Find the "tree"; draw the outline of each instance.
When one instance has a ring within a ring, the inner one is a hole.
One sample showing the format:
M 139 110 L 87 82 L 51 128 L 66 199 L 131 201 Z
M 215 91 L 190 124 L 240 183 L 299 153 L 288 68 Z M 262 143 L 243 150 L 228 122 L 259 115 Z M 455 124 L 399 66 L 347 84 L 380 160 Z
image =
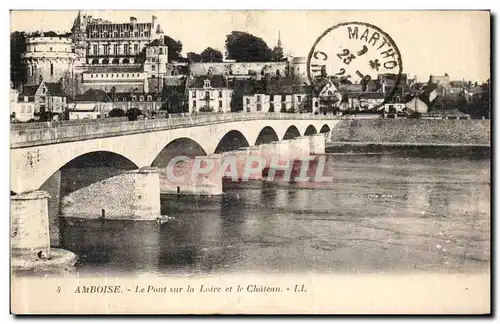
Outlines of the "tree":
M 200 55 L 202 63 L 203 62 L 221 62 L 223 61 L 223 57 L 222 53 L 218 50 L 210 47 L 207 47 L 206 49 L 202 51 Z
M 238 62 L 269 62 L 272 58 L 272 52 L 271 50 L 262 38 L 257 37 L 248 33 L 239 31 L 234 31 L 227 35 L 225 44 L 228 54 L 228 58 L 235 60 Z
M 109 111 L 108 115 L 110 118 L 115 117 L 123 117 L 125 114 L 124 110 L 117 108 L 115 108 L 110 111 Z
M 201 55 L 193 52 L 189 52 L 188 54 L 187 52 L 187 58 L 189 62 L 194 63 L 198 63 L 202 61 L 202 59 Z
M 177 41 L 172 38 L 168 36 L 164 36 L 164 42 L 167 47 L 168 45 L 168 56 L 169 60 L 173 60 L 175 61 L 183 58 L 181 54 L 183 46 L 181 41 Z
M 275 62 L 280 62 L 284 60 L 284 56 L 283 49 L 279 46 L 275 46 L 272 51 L 271 60 Z
M 21 56 L 26 50 L 26 41 L 24 32 L 16 32 L 11 33 L 10 40 L 10 72 L 11 80 L 15 86 L 26 83 L 26 69 L 22 61 Z
M 136 108 L 132 108 L 128 110 L 127 109 L 126 116 L 128 117 L 129 121 L 136 121 L 138 118 L 138 116 L 142 115 L 142 111 L 140 109 Z

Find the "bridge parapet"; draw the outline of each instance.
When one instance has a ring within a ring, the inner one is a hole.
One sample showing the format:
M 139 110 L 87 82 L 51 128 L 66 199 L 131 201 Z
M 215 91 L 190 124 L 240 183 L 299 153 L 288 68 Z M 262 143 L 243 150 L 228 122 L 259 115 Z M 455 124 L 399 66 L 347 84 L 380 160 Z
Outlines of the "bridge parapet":
M 237 113 L 194 115 L 183 117 L 155 119 L 132 121 L 108 121 L 102 122 L 98 121 L 79 124 L 61 124 L 56 127 L 45 127 L 23 128 L 21 130 L 19 126 L 11 127 L 11 148 L 15 148 L 74 141 L 86 140 L 90 139 L 124 135 L 180 128 L 232 122 L 258 120 L 332 120 L 341 118 L 335 116 L 307 114 L 273 113 Z

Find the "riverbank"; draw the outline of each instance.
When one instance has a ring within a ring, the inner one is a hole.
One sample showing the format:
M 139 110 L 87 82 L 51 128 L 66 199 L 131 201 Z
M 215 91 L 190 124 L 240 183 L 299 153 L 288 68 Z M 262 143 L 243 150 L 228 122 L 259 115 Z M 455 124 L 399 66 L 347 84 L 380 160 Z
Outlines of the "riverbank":
M 347 145 L 352 146 L 365 146 L 373 145 L 386 147 L 391 146 L 467 146 L 490 147 L 490 120 L 436 120 L 414 119 L 372 119 L 370 120 L 343 120 L 333 129 L 328 145 L 330 147 Z

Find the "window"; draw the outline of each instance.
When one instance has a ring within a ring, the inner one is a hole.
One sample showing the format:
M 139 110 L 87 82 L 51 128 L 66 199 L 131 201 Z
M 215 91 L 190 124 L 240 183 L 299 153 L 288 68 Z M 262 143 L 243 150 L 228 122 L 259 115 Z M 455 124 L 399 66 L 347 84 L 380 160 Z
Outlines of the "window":
M 114 44 L 113 53 L 114 55 L 118 55 L 119 53 L 119 46 L 118 44 Z
M 150 95 L 148 95 L 147 98 L 148 101 L 152 101 L 152 96 Z
M 219 97 L 219 98 L 223 98 L 222 97 L 223 92 L 220 90 L 218 91 Z
M 262 106 L 259 102 L 259 104 L 257 104 L 257 111 L 262 111 Z
M 332 95 L 332 91 L 330 89 L 327 93 L 329 96 Z
M 256 97 L 256 101 L 260 103 L 261 101 L 261 95 L 257 95 Z
M 163 55 L 163 48 L 159 48 L 159 55 Z
M 250 105 L 250 99 L 248 98 L 246 98 L 246 104 L 249 105 Z
M 139 35 L 138 31 L 135 31 L 134 33 L 134 37 L 138 37 Z
M 204 86 L 205 88 L 210 87 L 210 80 L 205 80 L 204 82 Z
M 193 108 L 196 108 L 196 102 L 194 99 L 192 103 Z
M 93 48 L 92 52 L 94 52 L 91 54 L 95 55 L 98 55 L 98 47 L 95 43 L 93 46 Z
M 276 71 L 276 75 L 279 76 L 280 76 L 280 71 L 278 68 Z
M 152 71 L 155 71 L 155 65 L 152 65 Z
M 52 47 L 51 48 L 50 46 L 49 51 L 52 51 Z
M 133 96 L 132 97 L 132 101 L 136 101 L 136 99 L 137 99 L 135 95 Z
M 281 101 L 284 102 L 286 101 L 286 95 L 281 95 Z
M 54 70 L 52 62 L 50 65 L 50 75 L 53 75 L 54 74 Z
M 196 98 L 196 90 L 193 90 L 192 93 L 192 97 L 195 98 Z
M 138 44 L 134 44 L 134 53 L 137 54 L 138 54 L 139 50 L 139 45 Z
M 125 44 L 124 47 L 124 55 L 129 55 L 130 53 L 130 48 L 128 44 Z M 125 63 L 124 61 L 123 63 Z
M 205 98 L 210 98 L 210 93 L 211 92 L 207 91 L 205 93 Z
M 140 101 L 144 101 L 144 97 L 142 94 L 140 97 Z
M 223 104 L 222 100 L 219 100 L 219 108 L 222 108 Z
M 269 112 L 274 112 L 274 103 L 270 103 Z
M 109 55 L 109 45 L 105 44 L 104 46 L 103 44 L 104 55 L 107 56 Z
M 301 96 L 297 96 L 297 101 L 300 102 L 301 102 Z

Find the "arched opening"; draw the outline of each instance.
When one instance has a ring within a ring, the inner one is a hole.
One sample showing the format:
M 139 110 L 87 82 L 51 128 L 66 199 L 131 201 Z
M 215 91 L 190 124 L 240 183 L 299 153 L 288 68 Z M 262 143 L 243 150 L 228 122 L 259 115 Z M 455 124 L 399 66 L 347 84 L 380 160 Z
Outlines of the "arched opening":
M 165 168 L 172 159 L 179 156 L 186 156 L 190 157 L 201 156 L 205 156 L 207 155 L 204 149 L 195 141 L 189 138 L 179 138 L 172 141 L 165 146 L 157 156 L 153 162 L 152 161 L 152 166 L 161 168 Z
M 320 130 L 320 133 L 328 133 L 332 130 L 330 128 L 326 123 L 325 126 L 324 124 Z
M 309 125 L 306 129 L 304 135 L 305 136 L 307 136 L 317 134 L 317 130 L 316 129 L 313 125 Z
M 103 59 L 102 62 L 102 64 L 109 64 L 109 59 Z
M 91 63 L 94 64 L 99 64 L 99 60 L 97 59 L 93 59 Z
M 292 138 L 300 137 L 300 133 L 296 126 L 292 125 L 286 130 L 283 140 L 294 139 Z
M 119 59 L 118 58 L 114 58 L 112 61 L 112 64 L 119 64 Z
M 129 64 L 130 60 L 128 58 L 124 58 L 122 62 L 124 64 Z
M 260 132 L 257 138 L 255 145 L 259 145 L 269 143 L 273 141 L 279 141 L 278 135 L 276 133 L 272 127 L 266 126 Z
M 224 152 L 231 151 L 235 150 L 241 147 L 249 147 L 249 143 L 241 132 L 234 130 L 233 130 L 225 134 L 224 136 L 220 141 L 215 150 L 216 154 Z
M 84 154 L 77 157 L 68 162 L 58 170 L 61 172 L 60 176 L 61 180 L 60 194 L 63 196 L 79 189 L 112 177 L 129 170 L 133 170 L 139 168 L 134 163 L 125 157 L 119 154 L 107 151 L 97 151 Z

